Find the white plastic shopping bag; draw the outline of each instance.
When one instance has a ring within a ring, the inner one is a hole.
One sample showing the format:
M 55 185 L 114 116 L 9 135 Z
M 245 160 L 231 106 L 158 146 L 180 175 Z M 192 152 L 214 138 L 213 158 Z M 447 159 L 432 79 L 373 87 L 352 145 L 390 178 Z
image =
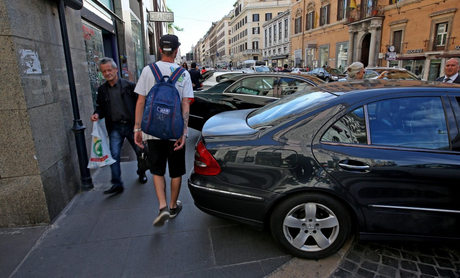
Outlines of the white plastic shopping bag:
M 108 136 L 106 131 L 101 127 L 99 122 L 93 122 L 93 130 L 91 134 L 92 136 L 91 154 L 90 159 L 88 164 L 88 168 L 93 169 L 102 167 L 113 164 L 116 161 L 112 157 L 110 151 L 109 145 L 107 141 Z

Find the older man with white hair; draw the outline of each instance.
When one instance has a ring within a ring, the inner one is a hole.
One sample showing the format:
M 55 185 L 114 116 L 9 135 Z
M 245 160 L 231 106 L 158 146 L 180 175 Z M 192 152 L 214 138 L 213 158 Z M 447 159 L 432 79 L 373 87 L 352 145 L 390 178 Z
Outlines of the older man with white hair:
M 447 83 L 456 83 L 460 84 L 460 78 L 458 73 L 460 68 L 459 61 L 459 60 L 455 58 L 452 58 L 448 60 L 447 61 L 444 68 L 444 73 L 445 75 L 440 77 L 435 80 Z

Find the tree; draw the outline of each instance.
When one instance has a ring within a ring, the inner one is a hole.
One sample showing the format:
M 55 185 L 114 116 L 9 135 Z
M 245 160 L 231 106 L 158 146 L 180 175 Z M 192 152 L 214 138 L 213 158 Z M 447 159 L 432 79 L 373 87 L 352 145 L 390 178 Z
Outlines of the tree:
M 184 30 L 185 29 L 181 28 L 174 24 L 174 22 L 168 22 L 168 33 L 173 33 L 171 32 L 173 28 L 178 31 L 179 31 L 179 32 Z M 170 12 L 172 12 L 172 10 L 168 7 L 165 8 Z

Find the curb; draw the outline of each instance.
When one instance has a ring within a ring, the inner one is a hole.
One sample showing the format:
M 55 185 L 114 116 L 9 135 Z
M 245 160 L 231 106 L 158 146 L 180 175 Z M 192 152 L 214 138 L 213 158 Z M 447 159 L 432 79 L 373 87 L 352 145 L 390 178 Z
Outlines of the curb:
M 346 255 L 350 249 L 354 240 L 354 237 L 351 237 L 345 244 L 341 249 L 334 254 L 326 258 L 319 260 L 309 260 L 297 258 L 294 258 L 279 268 L 269 275 L 265 276 L 267 278 L 286 278 L 284 277 L 297 278 L 305 277 L 312 278 L 328 278 L 333 274 L 340 264 L 342 260 Z

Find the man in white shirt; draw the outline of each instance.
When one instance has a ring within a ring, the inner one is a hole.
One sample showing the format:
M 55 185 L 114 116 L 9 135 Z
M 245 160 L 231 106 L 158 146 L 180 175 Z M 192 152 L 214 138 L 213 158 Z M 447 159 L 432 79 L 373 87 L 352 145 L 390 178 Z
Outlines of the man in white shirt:
M 184 122 L 184 129 L 183 134 L 178 140 L 163 140 L 146 134 L 141 131 L 141 125 L 145 104 L 146 97 L 151 89 L 156 83 L 155 78 L 149 66 L 146 66 L 143 70 L 134 92 L 139 95 L 136 107 L 136 115 L 134 128 L 135 134 L 134 138 L 137 145 L 143 148 L 143 141 L 147 141 L 147 145 L 149 149 L 148 157 L 150 166 L 150 170 L 153 175 L 153 180 L 159 204 L 159 213 L 153 223 L 154 226 L 162 226 L 167 219 L 176 217 L 182 208 L 182 204 L 178 199 L 181 185 L 182 177 L 186 172 L 185 165 L 185 147 L 189 117 L 190 106 L 190 102 L 193 98 L 193 89 L 189 73 L 186 70 L 178 80 L 175 85 L 179 92 L 181 99 L 182 114 Z M 172 72 L 181 66 L 173 62 L 180 45 L 177 36 L 168 34 L 161 37 L 160 42 L 160 52 L 162 56 L 161 60 L 155 63 L 160 69 L 162 76 L 171 76 Z M 166 181 L 164 176 L 166 171 L 167 163 L 171 180 L 171 197 L 168 208 L 166 193 Z
M 447 61 L 444 68 L 444 70 L 445 76 L 442 76 L 436 79 L 436 81 L 439 81 L 447 83 L 459 83 L 460 85 L 460 78 L 458 74 L 460 67 L 458 59 L 453 58 L 448 60 Z

